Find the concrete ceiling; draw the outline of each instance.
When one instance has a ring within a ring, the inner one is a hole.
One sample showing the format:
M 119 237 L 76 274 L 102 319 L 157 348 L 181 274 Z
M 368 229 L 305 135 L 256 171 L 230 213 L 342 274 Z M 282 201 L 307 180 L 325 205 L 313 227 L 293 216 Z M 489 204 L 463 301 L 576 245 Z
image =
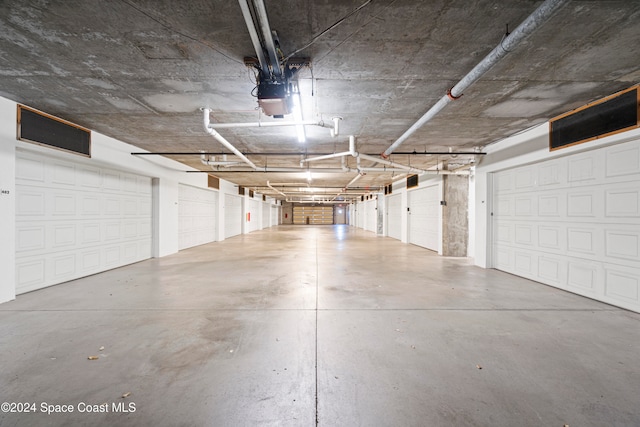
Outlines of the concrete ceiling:
M 223 0 L 112 0 L 30 0 L 0 3 L 0 95 L 153 152 L 230 152 L 203 130 L 201 107 L 210 107 L 212 122 L 274 121 L 257 110 L 254 72 L 244 64 L 243 57 L 255 55 L 238 2 Z M 301 153 L 327 153 L 347 151 L 349 134 L 357 137 L 357 151 L 377 155 L 385 150 L 503 39 L 507 26 L 512 31 L 543 2 L 528 0 L 374 0 L 297 55 L 310 57 L 312 66 L 298 72 L 305 118 L 325 122 L 327 127 L 306 126 L 307 142 L 300 144 L 292 127 L 221 129 L 219 133 L 259 166 L 300 167 Z M 397 152 L 482 150 L 487 145 L 570 110 L 640 82 L 640 0 L 570 1 L 554 16 L 432 120 L 410 137 Z M 363 4 L 365 0 L 265 0 L 271 28 L 277 31 L 285 55 L 305 45 L 316 35 Z M 265 183 L 306 183 L 305 173 L 233 173 L 216 171 L 217 177 L 279 197 Z M 473 156 L 392 154 L 392 161 L 425 169 L 445 160 L 451 168 L 469 163 Z M 334 193 L 358 175 L 354 172 L 313 174 L 312 187 L 329 187 L 323 191 Z M 374 189 L 390 183 L 399 173 L 367 173 L 354 186 Z M 212 170 L 193 155 L 168 156 L 199 170 Z M 340 168 L 340 158 L 310 163 L 311 168 Z M 341 116 L 340 135 L 332 139 L 329 130 L 332 117 Z M 348 167 L 355 168 L 355 159 L 348 157 Z M 363 161 L 363 166 L 375 166 L 372 161 Z

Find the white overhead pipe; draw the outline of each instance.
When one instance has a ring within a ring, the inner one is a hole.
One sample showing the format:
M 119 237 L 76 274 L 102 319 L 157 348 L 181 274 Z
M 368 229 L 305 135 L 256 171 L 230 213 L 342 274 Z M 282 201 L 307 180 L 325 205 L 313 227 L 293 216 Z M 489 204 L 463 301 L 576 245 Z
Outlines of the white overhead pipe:
M 281 191 L 272 186 L 268 180 L 267 181 L 267 186 L 274 191 L 279 194 L 286 198 L 287 198 L 287 195 Z
M 414 173 L 421 173 L 426 172 L 421 169 L 411 167 L 396 163 L 388 160 L 380 159 L 380 158 L 357 152 L 355 146 L 355 136 L 351 135 L 349 138 L 349 152 L 352 156 L 356 158 L 358 170 L 361 170 L 360 163 L 361 159 L 372 161 L 376 163 L 381 163 L 392 167 L 397 168 Z M 379 170 L 384 172 L 384 169 L 371 168 L 372 173 Z
M 343 189 L 344 192 L 364 175 L 362 173 L 358 173 Z
M 358 157 L 363 159 L 378 163 L 380 163 L 399 169 L 413 173 L 420 174 L 428 172 L 426 171 L 415 167 L 407 166 L 387 160 L 365 154 L 360 154 L 359 152 Z
M 222 173 L 227 172 L 255 172 L 276 173 L 280 172 L 285 173 L 305 173 L 309 170 L 313 173 L 341 173 L 345 172 L 342 168 L 315 168 L 309 169 L 305 168 L 285 167 L 271 167 L 266 166 L 262 167 L 253 168 L 245 167 L 235 167 L 218 171 Z M 355 171 L 350 169 L 346 171 L 346 172 Z
M 227 167 L 223 170 L 217 169 L 213 169 L 217 172 L 222 173 L 228 172 L 233 173 L 249 172 L 280 173 L 307 173 L 308 170 L 312 173 L 347 173 L 352 172 L 357 173 L 361 172 L 374 173 L 387 173 L 391 172 L 400 173 L 431 174 L 439 174 L 443 175 L 450 174 L 454 174 L 454 171 L 442 170 L 428 170 L 395 168 L 373 167 L 362 167 L 359 169 L 348 168 L 345 170 L 341 168 L 314 168 L 308 169 L 304 168 L 282 167 L 259 167 L 255 169 L 247 167 L 232 167 Z M 464 174 L 462 170 L 460 173 L 455 173 L 456 174 Z
M 546 0 L 510 34 L 505 37 L 489 54 L 455 85 L 450 90 L 401 136 L 389 147 L 380 155 L 385 159 L 410 136 L 427 122 L 437 115 L 448 103 L 461 97 L 465 89 L 469 87 L 512 50 L 523 40 L 543 24 L 561 7 L 569 0 Z
M 381 159 L 377 157 L 359 153 L 355 148 L 355 136 L 350 135 L 349 140 L 349 151 L 320 156 L 301 160 L 301 164 L 314 161 L 323 160 L 339 157 L 342 157 L 342 169 L 346 172 L 349 170 L 346 168 L 345 157 L 350 155 L 357 159 L 357 171 L 378 172 L 382 173 L 387 172 L 407 172 L 421 174 L 430 172 L 425 170 L 400 164 L 387 160 Z M 377 163 L 381 163 L 391 167 L 392 168 L 376 168 L 372 167 L 368 168 L 364 168 L 360 167 L 360 159 L 368 160 Z
M 302 183 L 288 182 L 281 183 L 277 183 L 273 182 L 275 183 L 271 183 L 271 185 L 285 186 L 292 187 L 297 187 L 299 188 L 304 187 L 308 187 L 308 183 L 306 182 Z
M 201 163 L 208 166 L 215 167 L 220 166 L 224 167 L 228 167 L 240 164 L 242 162 L 232 161 L 220 161 L 201 159 Z
M 400 168 L 385 168 L 363 167 L 359 167 L 358 171 L 369 173 L 369 172 L 376 173 L 385 173 L 389 172 L 394 173 L 400 173 L 405 174 L 412 173 L 422 175 L 469 175 L 468 171 L 463 170 L 459 168 L 452 170 L 420 170 L 420 172 L 413 170 L 408 170 Z
M 266 127 L 289 126 L 308 125 L 312 125 L 323 126 L 322 122 L 310 120 L 305 121 L 296 121 L 252 122 L 223 123 L 210 123 L 210 128 L 218 129 L 229 128 L 258 127 Z
M 357 157 L 358 154 L 355 149 L 355 137 L 354 135 L 350 135 L 349 138 L 349 150 L 350 154 L 354 157 Z
M 337 137 L 339 134 L 339 123 L 342 119 L 342 117 L 337 116 L 332 118 L 333 122 L 334 122 L 334 126 L 330 133 L 332 137 Z
M 344 172 L 348 172 L 349 170 L 349 169 L 346 163 L 346 157 L 342 156 L 344 157 L 341 157 L 341 168 L 343 171 Z
M 301 160 L 301 163 L 305 163 L 315 161 L 324 160 L 339 157 L 349 156 L 351 154 L 348 150 L 347 152 L 343 152 L 330 154 L 316 157 L 308 158 Z
M 257 166 L 252 162 L 228 141 L 223 137 L 216 131 L 210 127 L 210 109 L 206 108 L 204 110 L 204 118 L 203 122 L 205 130 L 208 133 L 212 136 L 241 159 L 253 169 L 257 169 Z
M 306 192 L 286 191 L 287 197 L 308 197 L 313 196 L 320 197 L 324 197 L 328 198 L 333 197 L 334 192 L 316 192 L 312 193 Z M 357 193 L 355 192 L 344 193 L 355 197 L 355 196 L 369 193 L 362 191 Z
M 219 161 L 216 161 L 214 156 L 210 158 L 207 154 L 201 154 L 200 159 L 202 164 L 213 167 L 216 166 L 222 166 L 227 167 L 236 165 L 242 163 L 238 161 L 230 161 L 226 160 L 227 155 L 222 155 L 223 159 Z
M 342 152 L 336 153 L 320 156 L 310 158 L 302 159 L 301 164 L 303 163 L 334 158 L 341 157 L 343 158 L 350 155 L 356 157 L 358 153 L 355 152 L 355 136 L 351 135 L 349 137 L 349 151 Z M 344 169 L 344 160 L 342 163 Z M 336 128 L 337 126 L 337 120 L 336 122 Z
M 350 182 L 345 185 L 341 191 L 337 193 L 331 201 L 335 201 L 338 197 L 343 196 L 345 195 L 348 188 L 361 178 L 364 174 L 360 172 L 358 172 L 358 173 Z

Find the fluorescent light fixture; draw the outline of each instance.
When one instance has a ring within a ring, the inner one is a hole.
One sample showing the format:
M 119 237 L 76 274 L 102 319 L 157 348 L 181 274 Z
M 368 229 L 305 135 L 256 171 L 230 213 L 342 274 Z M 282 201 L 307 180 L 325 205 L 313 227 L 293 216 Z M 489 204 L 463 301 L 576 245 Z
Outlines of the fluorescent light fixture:
M 303 120 L 301 102 L 299 91 L 293 94 L 293 114 L 295 122 L 302 122 Z M 305 133 L 304 126 L 300 124 L 295 126 L 299 143 L 303 143 L 306 141 L 306 137 Z

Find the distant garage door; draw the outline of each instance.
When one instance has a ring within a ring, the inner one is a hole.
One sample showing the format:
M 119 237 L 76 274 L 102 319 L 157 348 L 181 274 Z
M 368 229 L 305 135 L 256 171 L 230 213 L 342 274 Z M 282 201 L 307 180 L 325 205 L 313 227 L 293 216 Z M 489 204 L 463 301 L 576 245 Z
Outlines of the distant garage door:
M 493 265 L 498 269 L 635 311 L 640 312 L 640 141 L 626 143 L 496 173 L 493 178 Z
M 150 258 L 151 254 L 152 208 L 152 187 L 150 178 L 87 164 L 80 159 L 77 163 L 48 157 L 36 153 L 17 152 L 16 160 L 16 292 L 20 294 Z
M 259 207 L 261 202 L 253 199 L 249 199 L 248 201 L 247 218 L 246 216 L 247 224 L 247 231 L 250 232 L 259 230 L 260 222 L 261 218 L 260 217 Z
M 214 191 L 181 184 L 179 186 L 179 248 L 180 250 L 216 241 L 217 209 L 218 192 Z
M 440 203 L 442 191 L 441 184 L 437 183 L 423 188 L 412 190 L 407 193 L 408 198 L 409 216 L 409 242 L 422 247 L 436 251 L 438 251 L 440 246 L 440 227 L 442 219 Z
M 295 205 L 293 211 L 293 224 L 307 224 L 314 225 L 333 224 L 333 206 L 315 206 Z
M 377 205 L 377 200 L 373 199 L 365 202 L 363 206 L 364 206 L 364 223 L 363 228 L 368 231 L 377 232 L 377 215 L 376 217 L 377 211 L 376 207 Z
M 401 240 L 402 213 L 401 206 L 401 194 L 398 194 L 387 197 L 387 222 L 388 236 L 396 239 Z
M 225 203 L 224 207 L 225 229 L 225 238 L 233 237 L 242 233 L 242 223 L 243 219 L 242 208 L 242 198 L 239 196 L 225 194 L 224 199 Z

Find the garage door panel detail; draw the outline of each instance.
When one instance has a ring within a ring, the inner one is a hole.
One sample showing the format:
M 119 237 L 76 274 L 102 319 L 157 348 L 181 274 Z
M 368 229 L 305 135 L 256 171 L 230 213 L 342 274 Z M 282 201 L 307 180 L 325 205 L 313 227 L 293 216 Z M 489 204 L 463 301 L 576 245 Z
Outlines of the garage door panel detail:
M 151 253 L 151 178 L 112 170 L 97 168 L 57 159 L 48 158 L 36 153 L 19 152 L 16 157 L 16 290 L 18 294 L 92 274 L 115 267 L 149 258 Z M 115 190 L 126 187 L 126 192 Z M 127 255 L 122 258 L 121 251 Z
M 640 274 L 640 140 L 620 144 L 496 173 L 493 180 L 494 213 L 492 217 L 493 241 L 493 265 L 499 269 L 623 307 L 640 312 L 639 290 Z

